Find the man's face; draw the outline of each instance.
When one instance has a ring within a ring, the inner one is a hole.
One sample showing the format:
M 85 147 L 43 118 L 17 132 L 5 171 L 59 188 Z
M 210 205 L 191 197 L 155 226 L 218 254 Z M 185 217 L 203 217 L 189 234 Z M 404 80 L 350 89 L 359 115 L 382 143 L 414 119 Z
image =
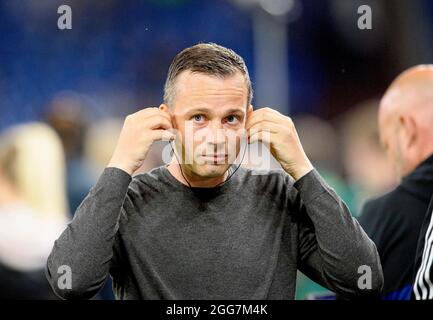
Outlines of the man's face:
M 184 158 L 184 169 L 191 174 L 203 178 L 214 178 L 224 175 L 239 153 L 241 135 L 244 131 L 247 114 L 248 92 L 245 78 L 240 72 L 226 78 L 222 78 L 199 73 L 193 73 L 189 71 L 183 71 L 176 80 L 175 96 L 171 110 L 174 115 L 175 127 L 183 139 L 176 139 L 176 150 L 182 150 Z

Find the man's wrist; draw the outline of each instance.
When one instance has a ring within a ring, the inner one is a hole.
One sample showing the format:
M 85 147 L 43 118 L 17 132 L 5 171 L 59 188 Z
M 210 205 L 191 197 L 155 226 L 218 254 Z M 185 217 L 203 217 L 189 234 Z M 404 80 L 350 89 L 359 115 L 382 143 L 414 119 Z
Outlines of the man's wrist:
M 130 175 L 132 175 L 134 171 L 131 166 L 128 165 L 121 162 L 116 161 L 112 159 L 109 163 L 108 162 L 107 168 L 117 168 L 125 172 Z
M 129 185 L 132 180 L 132 176 L 130 175 L 122 169 L 115 167 L 106 167 L 103 171 L 94 187 L 92 189 L 92 193 L 98 193 L 99 190 L 104 190 L 104 194 L 110 195 L 110 197 L 123 197 L 126 193 Z
M 297 181 L 306 175 L 314 169 L 313 165 L 311 163 L 308 159 L 299 162 L 290 167 L 287 167 L 283 166 L 283 168 L 289 175 L 293 177 L 295 181 Z
M 314 168 L 311 164 L 307 164 L 307 165 L 297 167 L 291 174 L 293 178 L 294 178 L 296 182 L 313 170 Z
M 312 201 L 322 194 L 328 191 L 326 182 L 325 182 L 316 169 L 314 169 L 302 177 L 294 183 L 294 187 L 298 190 L 302 199 L 304 203 L 308 203 Z

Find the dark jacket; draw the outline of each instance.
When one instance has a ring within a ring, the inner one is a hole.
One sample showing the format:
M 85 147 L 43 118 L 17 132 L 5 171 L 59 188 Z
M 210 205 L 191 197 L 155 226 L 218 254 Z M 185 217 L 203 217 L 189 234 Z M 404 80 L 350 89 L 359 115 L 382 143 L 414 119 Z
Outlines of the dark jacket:
M 414 278 L 414 289 L 412 293 L 412 298 L 419 300 L 433 300 L 433 268 L 432 264 L 433 256 L 433 222 L 432 218 L 433 206 L 433 194 L 432 196 L 429 207 L 426 213 L 419 237 L 415 261 Z
M 382 299 L 410 299 L 412 289 L 414 269 L 414 264 L 417 248 L 418 239 L 433 191 L 433 154 L 415 169 L 411 174 L 404 178 L 401 184 L 393 191 L 375 200 L 368 202 L 363 209 L 359 221 L 366 232 L 376 245 L 380 256 L 384 275 L 384 285 Z

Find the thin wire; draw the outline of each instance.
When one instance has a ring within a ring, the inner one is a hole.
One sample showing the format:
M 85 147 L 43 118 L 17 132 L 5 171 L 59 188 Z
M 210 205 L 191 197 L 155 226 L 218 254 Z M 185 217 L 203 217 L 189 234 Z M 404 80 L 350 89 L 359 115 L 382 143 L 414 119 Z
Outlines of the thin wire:
M 184 179 L 187 183 L 189 187 L 189 188 L 193 188 L 192 187 L 189 182 L 186 178 L 183 173 L 183 171 L 181 167 L 179 159 L 178 160 L 177 155 L 171 143 L 173 142 L 170 139 L 169 143 L 171 147 L 172 151 L 176 158 L 182 175 Z
M 248 143 L 245 143 L 244 151 L 242 157 L 242 158 L 237 168 L 230 174 L 226 180 L 216 185 L 215 187 L 217 187 L 224 183 L 226 183 L 236 172 L 240 167 L 241 166 L 245 156 Z M 180 162 L 174 149 L 171 143 L 173 142 L 171 141 L 169 141 L 172 151 L 176 158 L 179 165 L 180 170 L 182 175 L 184 179 L 187 183 L 190 189 L 191 188 L 193 187 L 191 185 L 184 175 L 183 172 Z

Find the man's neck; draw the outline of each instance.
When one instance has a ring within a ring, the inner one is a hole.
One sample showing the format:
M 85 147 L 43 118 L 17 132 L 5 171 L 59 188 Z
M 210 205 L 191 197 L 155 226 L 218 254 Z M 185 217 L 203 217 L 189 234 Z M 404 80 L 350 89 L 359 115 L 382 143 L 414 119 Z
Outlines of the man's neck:
M 187 170 L 186 171 L 184 165 L 182 168 L 182 172 L 178 162 L 172 161 L 167 168 L 172 175 L 180 182 L 186 185 L 190 184 L 192 186 L 190 187 L 210 188 L 214 187 L 222 183 L 227 179 L 228 175 L 228 171 L 225 172 L 223 176 L 212 178 L 205 178 L 197 176 L 192 174 Z

